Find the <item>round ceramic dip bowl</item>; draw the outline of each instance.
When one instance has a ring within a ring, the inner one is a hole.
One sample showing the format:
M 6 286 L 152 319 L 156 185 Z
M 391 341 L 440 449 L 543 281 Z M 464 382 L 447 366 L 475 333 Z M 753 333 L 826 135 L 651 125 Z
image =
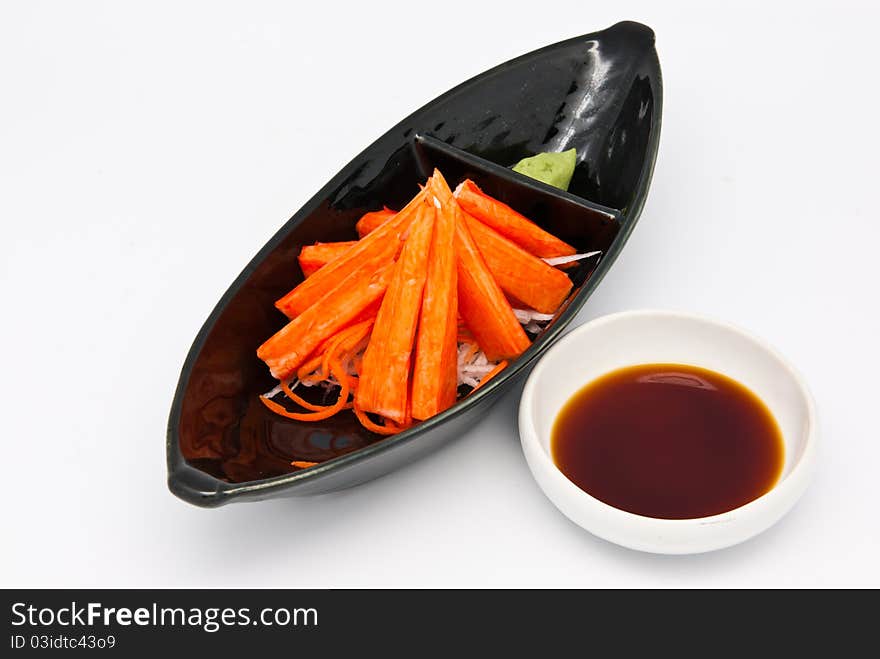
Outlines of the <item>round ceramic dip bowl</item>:
M 519 430 L 525 458 L 539 486 L 560 511 L 581 527 L 608 541 L 637 550 L 668 554 L 698 553 L 724 548 L 749 539 L 767 529 L 793 507 L 808 485 L 815 461 L 817 436 L 816 406 L 802 378 L 782 356 L 764 342 L 731 325 L 694 315 L 663 311 L 632 311 L 603 316 L 571 331 L 550 348 L 534 367 L 523 390 L 519 413 Z M 551 435 L 557 415 L 566 403 L 581 387 L 618 368 L 648 363 L 677 363 L 703 367 L 735 379 L 756 394 L 771 411 L 782 434 L 785 453 L 781 476 L 769 491 L 748 503 L 723 514 L 691 519 L 660 519 L 629 513 L 596 499 L 569 480 L 555 464 L 551 455 Z

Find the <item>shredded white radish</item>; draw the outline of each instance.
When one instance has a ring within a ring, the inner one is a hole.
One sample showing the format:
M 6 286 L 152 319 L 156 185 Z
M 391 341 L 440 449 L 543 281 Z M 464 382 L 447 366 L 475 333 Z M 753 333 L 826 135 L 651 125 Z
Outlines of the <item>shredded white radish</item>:
M 517 319 L 521 324 L 525 324 L 531 321 L 549 321 L 554 318 L 554 314 L 545 314 L 529 309 L 518 309 L 514 308 L 513 311 Z
M 266 398 L 271 398 L 273 397 L 282 391 L 281 385 L 279 384 L 272 389 L 264 394 L 262 395 Z
M 460 343 L 458 347 L 457 362 L 457 381 L 458 385 L 466 385 L 472 387 L 476 387 L 483 378 L 497 366 L 497 364 L 489 361 L 484 352 L 478 349 L 471 354 L 472 350 L 470 343 Z
M 550 258 L 542 258 L 547 264 L 555 266 L 588 258 L 599 255 L 603 252 L 600 251 L 595 251 L 591 252 Z
M 523 327 L 524 331 L 534 334 L 538 334 L 544 329 L 544 325 L 555 317 L 553 314 L 548 314 L 542 313 L 529 309 L 513 309 L 514 315 Z

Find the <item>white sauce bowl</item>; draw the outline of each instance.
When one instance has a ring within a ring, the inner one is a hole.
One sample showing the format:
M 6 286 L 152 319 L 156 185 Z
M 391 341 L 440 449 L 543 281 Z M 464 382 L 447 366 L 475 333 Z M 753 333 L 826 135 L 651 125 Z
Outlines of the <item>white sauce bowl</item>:
M 766 343 L 731 325 L 695 315 L 663 311 L 644 310 L 619 313 L 598 318 L 571 331 L 548 350 L 533 369 L 524 388 L 519 409 L 519 430 L 524 455 L 539 486 L 560 511 L 581 527 L 610 542 L 641 551 L 668 554 L 688 554 L 716 550 L 742 542 L 769 528 L 790 510 L 806 489 L 814 467 L 818 429 L 814 401 L 803 379 L 787 361 Z M 755 500 L 723 514 L 695 519 L 657 519 L 623 511 L 596 499 L 569 480 L 552 461 L 550 446 L 552 427 L 560 410 L 572 395 L 588 383 L 617 368 L 648 363 L 679 363 L 703 367 L 729 376 L 752 390 L 769 407 L 782 433 L 785 449 L 782 474 L 772 489 Z

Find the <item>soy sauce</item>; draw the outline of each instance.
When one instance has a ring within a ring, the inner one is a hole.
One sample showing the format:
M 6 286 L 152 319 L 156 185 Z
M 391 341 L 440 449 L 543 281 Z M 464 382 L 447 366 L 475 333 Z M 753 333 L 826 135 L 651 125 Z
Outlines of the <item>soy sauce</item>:
M 784 446 L 780 430 L 767 406 L 745 386 L 722 374 L 694 366 L 678 364 L 645 364 L 615 370 L 581 388 L 565 405 L 555 420 L 551 440 L 551 451 L 554 462 L 571 481 L 592 496 L 616 508 L 649 517 L 668 519 L 696 518 L 724 513 L 752 501 L 772 488 L 780 476 L 784 460 Z

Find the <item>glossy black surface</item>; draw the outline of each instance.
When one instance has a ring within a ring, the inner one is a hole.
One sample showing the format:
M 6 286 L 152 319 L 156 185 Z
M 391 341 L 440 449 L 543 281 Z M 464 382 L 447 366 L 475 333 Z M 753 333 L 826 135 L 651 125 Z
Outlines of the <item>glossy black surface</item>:
M 184 365 L 172 406 L 167 437 L 169 488 L 178 496 L 196 505 L 215 506 L 231 501 L 325 492 L 348 487 L 384 474 L 428 452 L 472 427 L 505 389 L 521 377 L 573 317 L 612 264 L 636 222 L 645 201 L 659 141 L 662 86 L 652 30 L 636 23 L 620 23 L 606 30 L 556 44 L 507 62 L 453 89 L 403 120 L 346 166 L 278 231 L 232 284 L 199 332 Z M 301 245 L 316 242 L 355 239 L 354 224 L 363 212 L 383 206 L 399 207 L 413 195 L 433 166 L 439 166 L 452 185 L 467 175 L 488 191 L 582 250 L 602 250 L 603 256 L 569 271 L 576 286 L 555 320 L 539 335 L 529 350 L 493 381 L 443 414 L 388 439 L 366 432 L 348 412 L 323 422 L 306 424 L 277 417 L 262 407 L 256 396 L 275 384 L 255 354 L 256 347 L 285 323 L 272 303 L 302 279 L 295 259 Z M 518 159 L 540 151 L 577 148 L 579 162 L 568 194 L 507 170 Z M 288 464 L 292 459 L 320 461 L 321 465 L 300 471 Z

